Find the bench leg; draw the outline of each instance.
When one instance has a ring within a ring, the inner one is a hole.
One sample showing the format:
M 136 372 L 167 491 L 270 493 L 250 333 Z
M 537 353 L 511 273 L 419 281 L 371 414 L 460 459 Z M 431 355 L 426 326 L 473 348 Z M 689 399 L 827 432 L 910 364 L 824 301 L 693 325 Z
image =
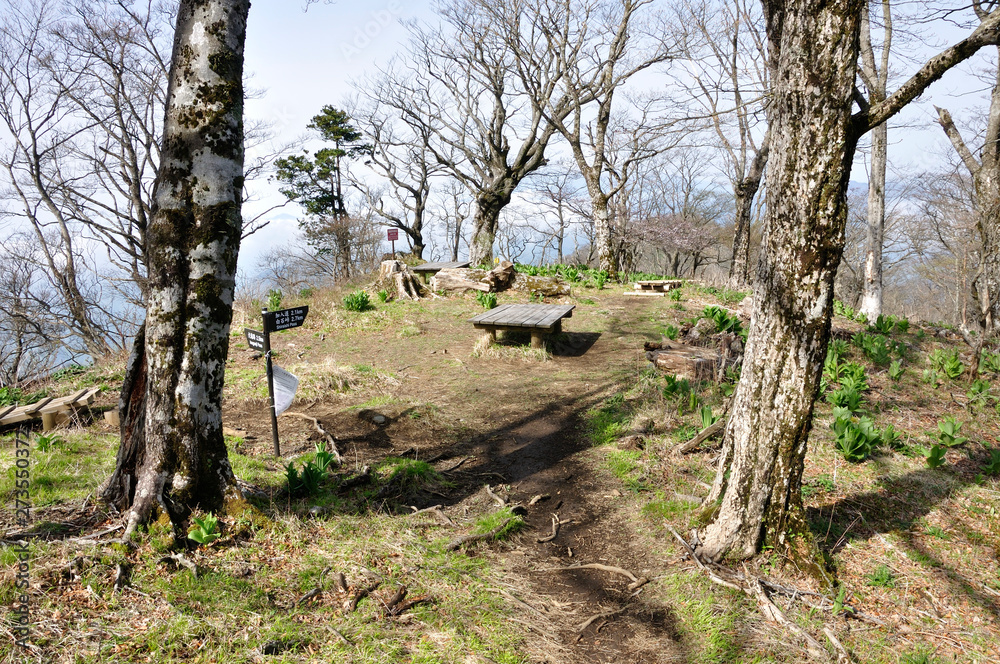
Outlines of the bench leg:
M 496 342 L 496 329 L 491 328 L 489 329 L 484 329 L 483 334 L 481 338 L 481 343 L 488 343 L 492 344 Z
M 531 348 L 536 349 L 544 347 L 544 333 L 540 330 L 531 330 Z

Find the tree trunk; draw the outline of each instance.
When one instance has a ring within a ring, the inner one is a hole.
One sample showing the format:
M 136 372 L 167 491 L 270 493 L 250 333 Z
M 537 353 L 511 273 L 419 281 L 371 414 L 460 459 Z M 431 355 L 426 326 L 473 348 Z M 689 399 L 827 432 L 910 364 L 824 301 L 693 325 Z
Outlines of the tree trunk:
M 732 290 L 744 290 L 750 285 L 749 266 L 750 236 L 753 202 L 763 178 L 769 151 L 770 133 L 766 134 L 746 176 L 735 186 L 735 231 L 732 250 L 732 258 L 727 287 Z
M 145 402 L 147 379 L 147 371 L 145 351 L 145 325 L 142 325 L 137 333 L 128 361 L 118 404 L 120 431 L 121 438 L 113 474 L 99 490 L 100 499 L 123 512 L 132 504 L 138 471 L 144 465 L 145 449 Z
M 498 195 L 491 192 L 483 192 L 477 197 L 473 222 L 474 226 L 473 235 L 470 245 L 470 261 L 473 266 L 485 265 L 491 267 L 493 263 L 493 247 L 498 228 L 500 212 L 510 200 L 510 195 Z
M 741 377 L 726 430 L 718 474 L 707 502 L 719 506 L 702 539 L 702 553 L 713 559 L 729 554 L 752 557 L 765 542 L 785 551 L 795 550 L 789 532 L 805 535 L 795 542 L 811 542 L 801 511 L 801 479 L 807 439 L 829 335 L 835 273 L 842 254 L 846 212 L 845 199 L 855 141 L 850 116 L 858 48 L 859 16 L 865 5 L 861 0 L 837 0 L 821 3 L 811 0 L 765 1 L 769 47 L 777 59 L 770 119 L 772 133 L 763 246 L 755 280 L 755 302 Z
M 860 311 L 865 314 L 869 321 L 874 321 L 882 313 L 883 275 L 882 261 L 886 195 L 885 189 L 887 158 L 888 132 L 888 124 L 883 124 L 872 131 L 872 143 L 871 172 L 869 177 L 867 245 L 863 279 Z
M 193 507 L 220 511 L 229 501 L 241 499 L 223 442 L 221 402 L 233 301 L 235 271 L 241 231 L 241 192 L 243 176 L 242 71 L 248 0 L 182 0 L 178 10 L 165 116 L 161 167 L 154 194 L 154 207 L 148 238 L 150 291 L 145 324 L 145 426 L 139 421 L 142 372 L 138 350 L 130 360 L 128 380 L 123 388 L 122 438 L 115 473 L 103 492 L 120 505 L 129 508 L 126 537 L 159 506 L 168 514 L 178 533 Z
M 618 257 L 614 249 L 611 224 L 611 217 L 607 198 L 602 194 L 591 191 L 592 205 L 592 213 L 594 225 L 595 242 L 597 253 L 599 269 L 604 270 L 612 280 L 617 277 L 618 269 Z

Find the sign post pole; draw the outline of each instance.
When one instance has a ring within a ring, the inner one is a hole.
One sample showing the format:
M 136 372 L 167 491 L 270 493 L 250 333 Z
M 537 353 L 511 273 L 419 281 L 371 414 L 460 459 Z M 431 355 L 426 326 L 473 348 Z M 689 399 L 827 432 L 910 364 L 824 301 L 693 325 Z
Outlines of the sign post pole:
M 263 351 L 265 356 L 266 364 L 266 373 L 268 388 L 269 400 L 274 452 L 276 457 L 280 456 L 280 449 L 274 391 L 272 357 L 271 359 L 270 331 L 266 315 L 268 312 L 267 308 L 262 308 L 264 347 Z
M 391 242 L 392 248 L 392 255 L 395 260 L 395 248 L 394 244 L 398 237 L 398 229 L 387 229 L 387 239 Z

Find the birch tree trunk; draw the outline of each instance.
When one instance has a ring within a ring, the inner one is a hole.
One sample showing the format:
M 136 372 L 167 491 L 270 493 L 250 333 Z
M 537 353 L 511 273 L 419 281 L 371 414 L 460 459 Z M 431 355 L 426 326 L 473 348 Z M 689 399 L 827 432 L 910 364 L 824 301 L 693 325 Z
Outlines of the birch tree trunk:
M 845 198 L 852 156 L 851 109 L 858 44 L 859 18 L 864 0 L 764 2 L 769 42 L 778 59 L 771 116 L 771 143 L 763 246 L 755 282 L 755 300 L 742 373 L 725 435 L 719 471 L 707 502 L 720 505 L 703 538 L 702 554 L 714 559 L 731 552 L 740 557 L 754 556 L 763 542 L 788 546 L 787 532 L 808 532 L 801 514 L 801 478 L 808 435 L 830 329 L 834 279 L 842 252 L 846 212 Z
M 178 10 L 165 115 L 161 165 L 154 195 L 154 206 L 148 239 L 150 289 L 145 326 L 145 408 L 134 408 L 123 419 L 123 431 L 142 410 L 145 420 L 143 440 L 122 439 L 122 446 L 137 446 L 131 450 L 120 450 L 116 472 L 106 490 L 129 507 L 126 537 L 158 507 L 163 508 L 178 531 L 194 507 L 220 511 L 229 501 L 241 499 L 223 442 L 221 404 L 225 363 L 227 358 L 237 256 L 241 234 L 241 190 L 243 178 L 243 51 L 249 0 L 182 0 Z M 134 392 L 135 384 L 123 387 L 123 399 Z M 121 487 L 133 487 L 134 496 L 122 495 Z M 134 471 L 123 466 L 128 459 L 136 460 Z

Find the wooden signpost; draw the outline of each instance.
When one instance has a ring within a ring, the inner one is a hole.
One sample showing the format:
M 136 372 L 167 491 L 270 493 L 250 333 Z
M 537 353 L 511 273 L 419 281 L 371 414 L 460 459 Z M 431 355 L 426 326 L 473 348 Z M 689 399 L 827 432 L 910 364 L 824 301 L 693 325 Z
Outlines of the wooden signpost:
M 398 229 L 387 229 L 387 239 L 391 242 L 392 246 L 392 254 L 395 258 L 395 249 L 394 244 L 398 237 Z
M 299 381 L 291 374 L 278 368 L 282 375 L 282 406 L 280 410 L 276 409 L 275 387 L 274 381 L 275 371 L 271 356 L 270 333 L 302 326 L 308 313 L 308 306 L 304 306 L 269 312 L 266 308 L 262 309 L 263 332 L 246 328 L 244 330 L 249 347 L 263 353 L 265 357 L 274 451 L 275 456 L 280 456 L 280 448 L 277 421 L 278 414 L 287 408 Z

